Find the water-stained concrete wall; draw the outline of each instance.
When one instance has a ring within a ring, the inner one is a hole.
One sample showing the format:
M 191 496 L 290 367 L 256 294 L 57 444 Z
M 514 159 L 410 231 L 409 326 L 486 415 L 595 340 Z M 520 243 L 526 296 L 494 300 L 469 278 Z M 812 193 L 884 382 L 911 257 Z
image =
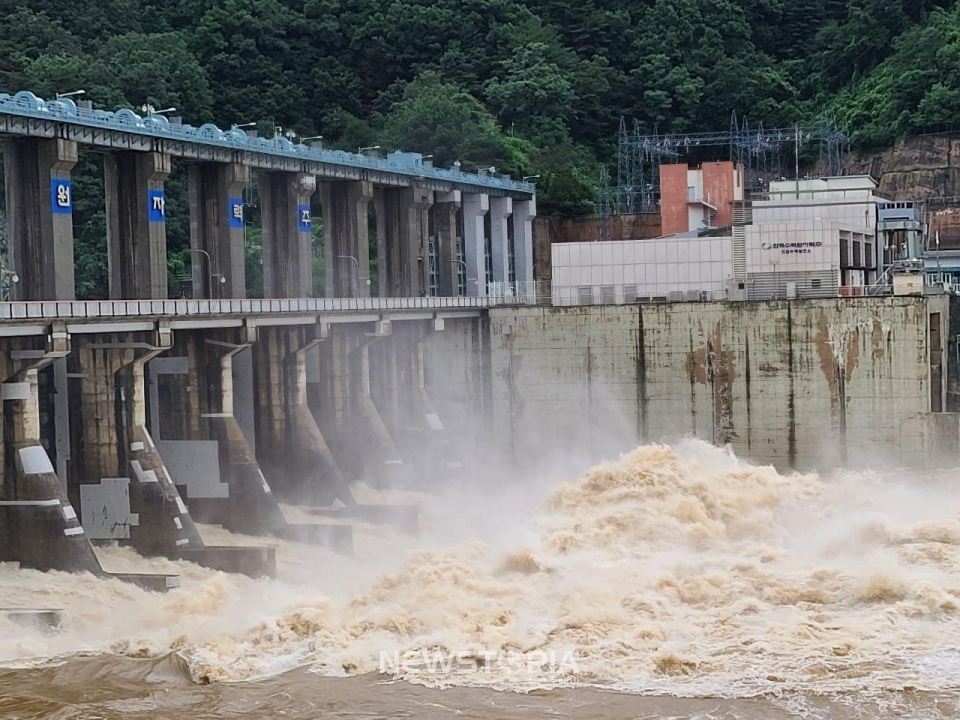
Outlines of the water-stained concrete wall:
M 783 466 L 814 467 L 916 463 L 929 442 L 916 418 L 930 412 L 932 393 L 943 399 L 944 388 L 931 389 L 931 360 L 942 362 L 942 351 L 931 350 L 931 322 L 947 337 L 948 307 L 944 297 L 910 297 L 740 303 L 695 303 L 565 308 L 504 308 L 490 311 L 493 421 L 498 440 L 518 456 L 558 448 L 603 452 L 628 449 L 632 441 L 671 441 L 691 435 L 719 444 L 730 444 L 738 455 Z

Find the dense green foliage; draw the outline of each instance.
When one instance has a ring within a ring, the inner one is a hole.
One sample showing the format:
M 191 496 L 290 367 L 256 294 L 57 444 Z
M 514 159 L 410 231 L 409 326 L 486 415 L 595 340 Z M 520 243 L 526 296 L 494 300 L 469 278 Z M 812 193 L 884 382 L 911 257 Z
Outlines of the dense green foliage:
M 46 96 L 82 87 L 97 107 L 175 106 L 188 122 L 258 123 L 261 133 L 272 134 L 276 126 L 301 136 L 324 135 L 326 144 L 349 149 L 370 145 L 432 153 L 438 165 L 459 161 L 466 170 L 493 165 L 516 176 L 538 175 L 540 214 L 576 215 L 591 212 L 599 163 L 611 161 L 614 135 L 621 116 L 637 119 L 646 130 L 725 130 L 732 111 L 768 126 L 808 120 L 826 108 L 833 111 L 859 145 L 884 146 L 903 135 L 955 128 L 960 110 L 960 0 L 77 0 L 73 2 L 0 0 L 0 90 L 28 88 Z M 80 248 L 103 243 L 98 209 L 78 207 Z M 177 207 L 177 178 L 171 178 L 172 253 L 182 252 L 186 218 Z M 98 181 L 79 172 L 78 199 Z M 85 269 L 85 282 L 100 285 L 103 267 Z M 84 168 L 92 172 L 96 158 L 84 158 Z

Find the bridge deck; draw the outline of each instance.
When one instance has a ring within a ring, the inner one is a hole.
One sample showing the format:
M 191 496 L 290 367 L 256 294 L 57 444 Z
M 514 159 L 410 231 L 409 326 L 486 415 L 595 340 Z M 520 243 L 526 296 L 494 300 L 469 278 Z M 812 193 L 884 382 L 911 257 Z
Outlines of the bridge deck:
M 69 332 L 127 331 L 152 329 L 157 319 L 168 319 L 172 329 L 239 326 L 246 322 L 259 325 L 307 324 L 315 322 L 371 322 L 385 317 L 394 320 L 412 320 L 436 317 L 466 317 L 478 315 L 481 310 L 497 303 L 492 297 L 420 297 L 414 298 L 337 298 L 192 300 L 43 301 L 0 302 L 0 336 L 33 335 L 46 333 L 48 325 L 55 320 L 65 322 Z

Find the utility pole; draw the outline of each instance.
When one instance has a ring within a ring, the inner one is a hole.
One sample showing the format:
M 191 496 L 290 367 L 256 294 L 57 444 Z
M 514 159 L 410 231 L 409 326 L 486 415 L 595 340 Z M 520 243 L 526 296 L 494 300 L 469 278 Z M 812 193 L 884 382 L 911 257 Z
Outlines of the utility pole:
M 798 125 L 795 125 L 795 171 L 796 193 L 796 198 L 800 199 L 800 190 L 799 167 L 799 149 L 800 145 L 799 136 L 799 129 Z

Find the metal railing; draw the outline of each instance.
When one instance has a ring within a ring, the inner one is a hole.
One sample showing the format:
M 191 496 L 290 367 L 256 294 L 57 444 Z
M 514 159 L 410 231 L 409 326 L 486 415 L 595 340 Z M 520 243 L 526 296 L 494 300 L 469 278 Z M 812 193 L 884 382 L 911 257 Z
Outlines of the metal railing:
M 420 178 L 426 178 L 534 194 L 534 184 L 491 175 L 463 173 L 456 169 L 437 168 L 416 162 L 414 153 L 400 153 L 394 160 L 335 150 L 326 150 L 293 143 L 281 136 L 270 139 L 253 136 L 236 127 L 225 131 L 210 123 L 196 127 L 171 121 L 162 115 L 155 114 L 142 117 L 127 108 L 113 112 L 78 107 L 69 97 L 56 100 L 43 100 L 27 90 L 12 95 L 0 92 L 0 115 L 12 115 L 105 129 L 158 138 L 166 138 L 199 144 L 279 156 L 296 159 L 375 170 Z
M 487 289 L 488 298 L 493 305 L 547 305 L 552 304 L 551 287 L 550 283 L 545 281 L 529 281 L 499 282 L 489 283 Z
M 0 302 L 0 320 L 58 319 L 135 317 L 229 315 L 244 316 L 249 315 L 287 313 L 370 312 L 413 310 L 449 310 L 486 308 L 496 304 L 490 297 L 412 297 L 408 298 L 339 298 L 195 300 L 125 300 L 103 301 L 26 301 Z

